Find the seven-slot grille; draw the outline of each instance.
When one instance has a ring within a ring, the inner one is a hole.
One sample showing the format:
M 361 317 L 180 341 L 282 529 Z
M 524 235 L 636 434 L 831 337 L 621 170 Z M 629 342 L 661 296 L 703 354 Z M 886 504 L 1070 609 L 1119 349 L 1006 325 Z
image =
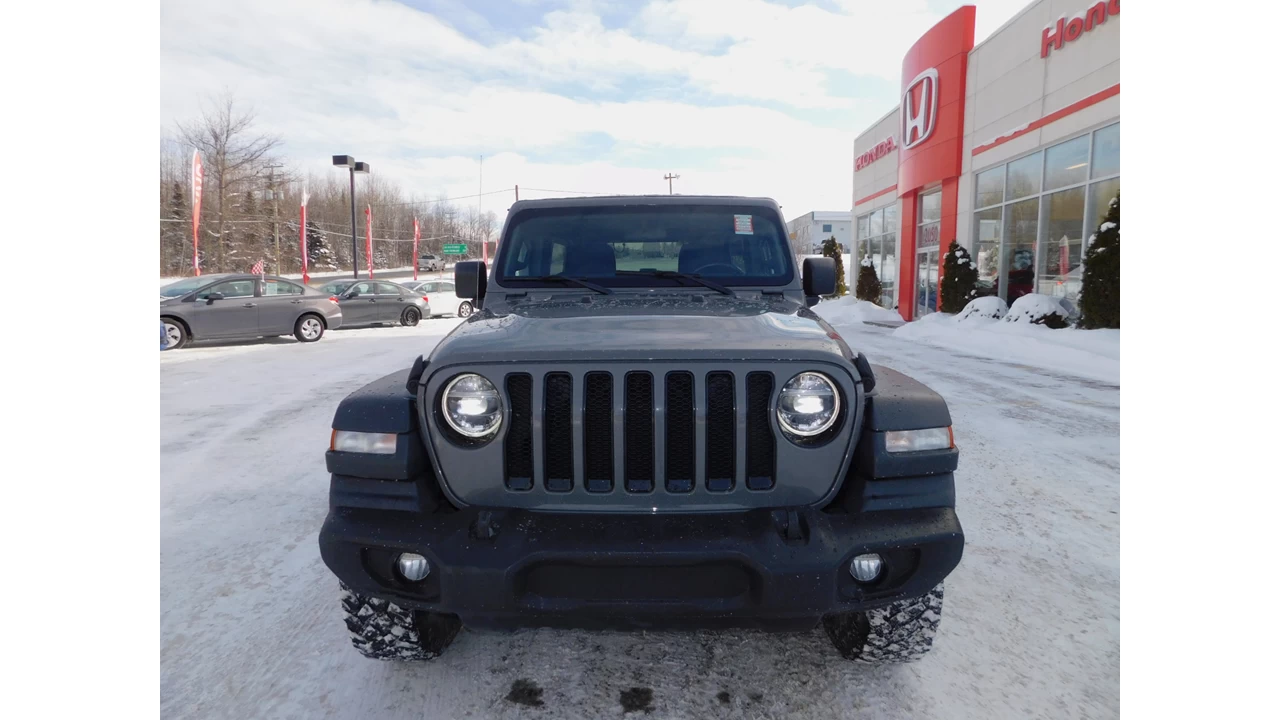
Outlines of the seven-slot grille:
M 511 422 L 504 443 L 504 469 L 507 489 L 518 491 L 532 489 L 537 483 L 553 494 L 574 492 L 575 464 L 580 470 L 585 492 L 646 494 L 662 488 L 666 493 L 729 492 L 736 488 L 740 448 L 745 447 L 745 486 L 751 490 L 769 490 L 775 486 L 775 439 L 769 421 L 770 401 L 774 385 L 772 372 L 676 371 L 658 375 L 644 371 L 611 372 L 589 371 L 577 378 L 566 372 L 550 372 L 540 376 L 513 372 L 504 377 Z M 540 426 L 543 477 L 535 477 L 534 430 Z M 621 458 L 620 482 L 615 482 L 615 462 Z M 542 383 L 542 393 L 534 393 L 534 383 Z M 739 389 L 744 389 L 745 403 L 739 401 Z M 575 418 L 580 418 L 580 428 L 575 429 Z M 541 407 L 533 406 L 540 395 Z

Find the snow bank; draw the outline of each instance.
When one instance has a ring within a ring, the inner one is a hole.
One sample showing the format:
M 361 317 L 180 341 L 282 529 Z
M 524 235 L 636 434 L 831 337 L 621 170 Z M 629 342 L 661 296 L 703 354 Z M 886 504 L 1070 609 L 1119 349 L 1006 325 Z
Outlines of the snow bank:
M 895 311 L 886 309 L 867 301 L 859 300 L 850 295 L 833 300 L 824 300 L 814 307 L 814 312 L 832 324 L 847 324 L 865 322 L 879 322 L 898 323 L 902 322 L 902 317 Z
M 1005 318 L 1009 311 L 1007 304 L 997 296 L 985 296 L 970 301 L 956 318 L 957 322 L 997 321 Z
M 1032 325 L 1026 322 L 988 322 L 960 321 L 958 317 L 935 313 L 896 329 L 891 334 L 896 338 L 905 339 L 1017 364 L 1030 365 L 1116 384 L 1120 382 L 1120 330 L 1051 329 L 1042 325 Z

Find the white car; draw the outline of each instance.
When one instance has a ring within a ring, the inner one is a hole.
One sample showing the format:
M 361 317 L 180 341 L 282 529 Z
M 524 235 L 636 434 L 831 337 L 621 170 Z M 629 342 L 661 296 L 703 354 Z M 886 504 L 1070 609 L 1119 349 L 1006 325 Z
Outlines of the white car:
M 406 281 L 401 284 L 415 293 L 419 293 L 427 298 L 433 317 L 452 314 L 465 319 L 472 314 L 474 309 L 470 301 L 457 297 L 455 291 L 455 286 L 453 280 L 434 280 L 432 281 Z
M 445 261 L 438 256 L 431 254 L 427 254 L 419 257 L 418 266 L 420 272 L 442 272 L 445 268 Z

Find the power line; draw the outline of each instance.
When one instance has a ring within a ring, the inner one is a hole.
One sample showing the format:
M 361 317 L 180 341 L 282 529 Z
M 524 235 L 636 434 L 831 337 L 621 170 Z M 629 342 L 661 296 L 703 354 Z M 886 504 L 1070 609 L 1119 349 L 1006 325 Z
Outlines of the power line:
M 596 193 L 585 191 L 576 191 L 560 190 L 536 188 L 527 188 L 528 190 L 542 192 L 548 192 L 568 194 L 587 195 L 595 195 L 600 193 Z
M 415 205 L 423 205 L 456 200 L 467 199 L 508 192 L 513 192 L 514 188 L 506 188 L 484 193 L 446 198 L 439 198 L 434 200 L 414 201 L 395 203 L 374 204 L 371 206 L 375 208 L 382 207 L 393 207 Z

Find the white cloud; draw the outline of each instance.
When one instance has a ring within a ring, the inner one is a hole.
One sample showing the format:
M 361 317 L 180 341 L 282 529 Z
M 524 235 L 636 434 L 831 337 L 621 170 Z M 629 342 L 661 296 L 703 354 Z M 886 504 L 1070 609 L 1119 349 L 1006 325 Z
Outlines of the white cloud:
M 843 209 L 850 205 L 853 136 L 893 103 L 832 93 L 825 83 L 830 69 L 897 80 L 903 50 L 936 19 L 920 1 L 847 2 L 848 16 L 813 7 L 788 8 L 757 0 L 717 3 L 694 0 L 659 0 L 642 9 L 628 29 L 605 28 L 593 2 L 546 3 L 543 22 L 522 37 L 472 39 L 439 18 L 388 0 L 166 0 L 162 9 L 162 124 L 194 115 L 202 98 L 227 87 L 257 109 L 261 128 L 281 134 L 293 161 L 324 171 L 331 153 L 352 152 L 419 194 L 471 195 L 476 189 L 477 154 L 485 153 L 485 187 L 520 185 L 595 192 L 663 192 L 665 171 L 681 173 L 677 188 L 685 193 L 756 194 L 777 197 L 791 215 L 814 209 Z M 614 149 L 601 157 L 584 156 L 581 139 L 611 137 Z M 648 92 L 630 100 L 609 99 L 638 84 Z M 832 113 L 849 121 L 829 130 Z M 713 103 L 691 97 L 690 90 L 704 92 Z M 801 119 L 811 112 L 822 124 Z

